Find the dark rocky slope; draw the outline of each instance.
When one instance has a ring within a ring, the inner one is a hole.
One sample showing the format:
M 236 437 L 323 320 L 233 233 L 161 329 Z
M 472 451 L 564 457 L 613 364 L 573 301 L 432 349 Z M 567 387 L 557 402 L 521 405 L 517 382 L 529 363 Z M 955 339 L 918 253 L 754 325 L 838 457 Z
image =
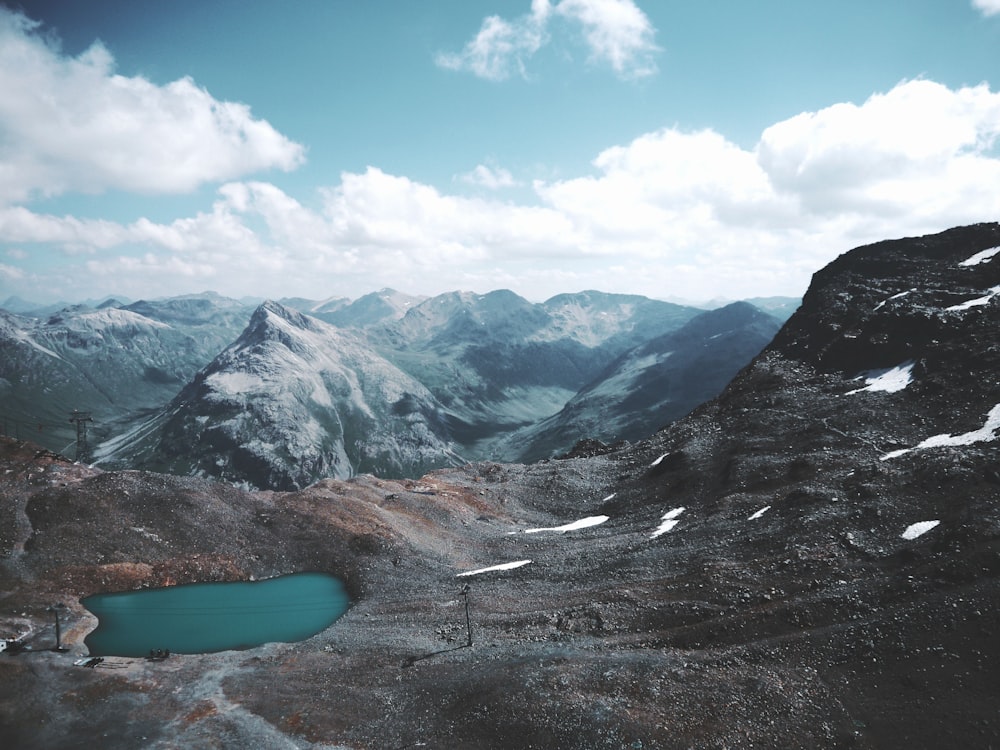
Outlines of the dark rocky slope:
M 717 398 L 645 443 L 600 455 L 523 466 L 482 463 L 432 473 L 418 481 L 328 480 L 296 493 L 248 492 L 205 481 L 134 472 L 101 472 L 60 460 L 13 441 L 1 442 L 0 501 L 3 509 L 0 620 L 9 631 L 32 627 L 31 652 L 0 656 L 0 736 L 6 746 L 400 748 L 901 748 L 988 747 L 1000 744 L 1000 611 L 1000 476 L 997 472 L 1000 254 L 973 265 L 960 264 L 1000 245 L 1000 226 L 993 224 L 858 248 L 817 274 L 802 307 L 774 342 Z M 152 662 L 114 658 L 93 671 L 71 666 L 73 656 L 43 650 L 53 643 L 48 604 L 68 604 L 66 642 L 76 654 L 92 622 L 76 598 L 91 592 L 187 581 L 260 577 L 306 569 L 342 574 L 356 600 L 332 628 L 304 642 Z M 460 586 L 470 583 L 474 644 L 467 648 Z M 456 579 L 461 572 L 525 559 L 525 565 Z M 605 516 L 573 530 L 525 532 Z

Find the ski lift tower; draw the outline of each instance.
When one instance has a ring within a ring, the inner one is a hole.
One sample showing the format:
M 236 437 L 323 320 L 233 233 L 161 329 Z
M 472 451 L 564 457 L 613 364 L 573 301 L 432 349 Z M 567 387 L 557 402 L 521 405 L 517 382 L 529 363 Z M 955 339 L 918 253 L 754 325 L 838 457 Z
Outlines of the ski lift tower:
M 89 457 L 89 446 L 87 438 L 87 423 L 93 421 L 90 412 L 82 412 L 74 409 L 70 416 L 69 421 L 76 423 L 76 461 L 83 462 Z

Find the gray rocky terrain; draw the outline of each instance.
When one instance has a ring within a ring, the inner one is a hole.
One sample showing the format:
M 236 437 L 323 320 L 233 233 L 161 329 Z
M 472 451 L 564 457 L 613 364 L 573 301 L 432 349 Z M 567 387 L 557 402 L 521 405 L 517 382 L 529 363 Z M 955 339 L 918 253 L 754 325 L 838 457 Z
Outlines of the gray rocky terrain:
M 928 748 L 1000 746 L 1000 611 L 1000 476 L 996 459 L 1000 424 L 1000 225 L 991 224 L 857 248 L 817 273 L 798 313 L 718 397 L 644 442 L 612 448 L 586 440 L 565 458 L 527 465 L 478 462 L 407 480 L 325 480 L 296 492 L 248 491 L 205 479 L 89 468 L 17 440 L 0 441 L 0 627 L 12 636 L 24 633 L 21 652 L 0 654 L 0 738 L 4 747 L 593 748 Z M 353 604 L 333 626 L 302 642 L 153 661 L 110 657 L 93 669 L 73 666 L 95 621 L 78 603 L 87 594 L 197 581 L 260 579 L 301 570 L 328 571 L 345 580 Z M 62 641 L 69 652 L 52 652 L 54 603 L 64 604 Z M 462 587 L 468 583 L 473 644 L 468 644 Z

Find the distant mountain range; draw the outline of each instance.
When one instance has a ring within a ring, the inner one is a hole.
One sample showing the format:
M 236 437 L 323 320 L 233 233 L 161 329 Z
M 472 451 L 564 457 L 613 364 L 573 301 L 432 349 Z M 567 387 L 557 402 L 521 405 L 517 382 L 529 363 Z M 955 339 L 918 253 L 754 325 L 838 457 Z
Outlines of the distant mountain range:
M 360 472 L 399 477 L 478 458 L 520 461 L 557 455 L 586 437 L 610 442 L 643 438 L 712 397 L 775 335 L 781 320 L 745 302 L 710 311 L 634 296 L 589 291 L 532 303 L 505 289 L 482 295 L 458 291 L 425 299 L 386 289 L 354 300 L 287 300 L 254 305 L 210 293 L 126 304 L 107 299 L 97 308 L 80 305 L 45 314 L 0 312 L 0 384 L 7 433 L 23 430 L 52 449 L 74 455 L 76 432 L 67 415 L 75 409 L 91 413 L 89 458 L 104 465 L 216 476 L 255 487 L 296 488 L 325 477 L 348 477 Z M 766 304 L 784 316 L 792 301 L 771 300 Z

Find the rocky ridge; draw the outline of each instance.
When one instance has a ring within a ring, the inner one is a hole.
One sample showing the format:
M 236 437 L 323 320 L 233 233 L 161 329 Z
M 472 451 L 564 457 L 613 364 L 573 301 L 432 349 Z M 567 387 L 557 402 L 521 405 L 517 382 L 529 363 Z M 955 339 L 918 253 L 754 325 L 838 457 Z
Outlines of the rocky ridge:
M 3 418 L 21 421 L 35 432 L 32 437 L 51 448 L 61 450 L 76 438 L 66 416 L 76 408 L 97 414 L 101 424 L 94 434 L 96 443 L 111 423 L 161 407 L 246 325 L 238 311 L 220 312 L 218 303 L 196 298 L 180 298 L 160 303 L 139 302 L 127 307 L 104 306 L 98 309 L 81 306 L 66 308 L 38 320 L 0 311 L 0 391 L 3 395 Z

